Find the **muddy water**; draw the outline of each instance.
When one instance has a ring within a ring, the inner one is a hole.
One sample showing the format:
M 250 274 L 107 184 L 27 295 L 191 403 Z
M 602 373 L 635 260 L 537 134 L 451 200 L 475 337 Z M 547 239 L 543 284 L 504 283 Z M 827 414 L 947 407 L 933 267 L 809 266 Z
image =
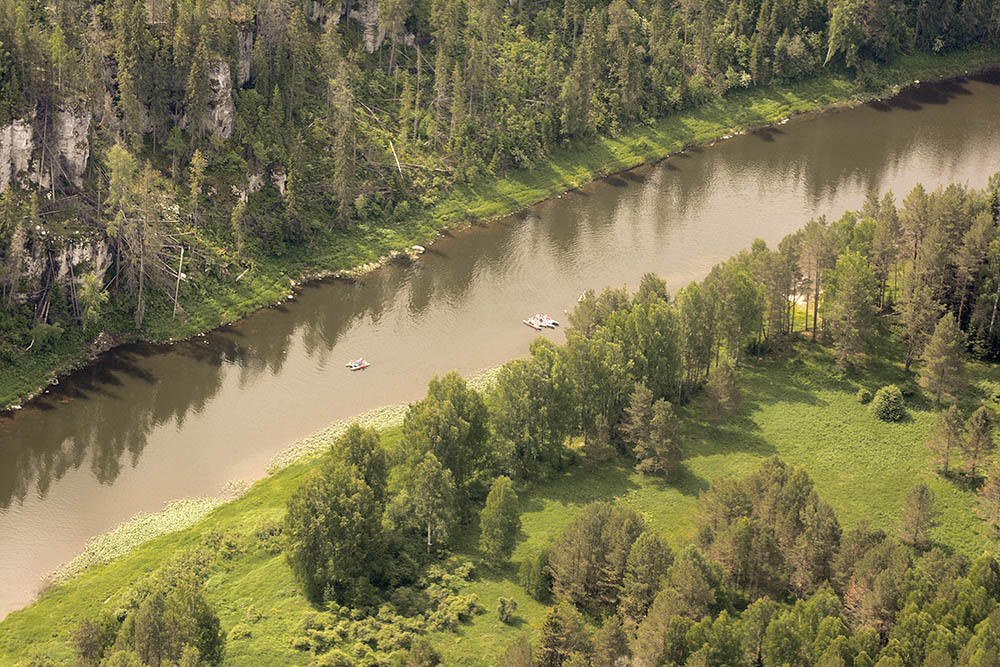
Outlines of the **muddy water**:
M 918 88 L 893 101 L 793 121 L 773 129 L 739 137 L 603 180 L 486 227 L 474 228 L 440 239 L 416 265 L 386 267 L 359 284 L 332 282 L 306 288 L 295 301 L 193 341 L 167 347 L 131 346 L 107 355 L 12 416 L 0 418 L 0 616 L 29 602 L 42 576 L 78 553 L 87 540 L 139 511 L 155 511 L 175 497 L 216 494 L 227 481 L 260 477 L 275 452 L 328 423 L 378 406 L 418 399 L 431 376 L 455 369 L 467 375 L 525 353 L 534 333 L 520 323 L 528 315 L 544 311 L 560 320 L 583 289 L 625 284 L 634 288 L 645 271 L 658 272 L 675 289 L 760 237 L 773 244 L 816 214 L 834 215 L 859 206 L 868 190 L 893 190 L 899 200 L 918 181 L 931 188 L 955 181 L 981 188 L 1000 167 L 1000 75 Z M 348 373 L 344 362 L 363 355 L 373 363 L 365 372 Z M 561 331 L 544 333 L 561 341 Z

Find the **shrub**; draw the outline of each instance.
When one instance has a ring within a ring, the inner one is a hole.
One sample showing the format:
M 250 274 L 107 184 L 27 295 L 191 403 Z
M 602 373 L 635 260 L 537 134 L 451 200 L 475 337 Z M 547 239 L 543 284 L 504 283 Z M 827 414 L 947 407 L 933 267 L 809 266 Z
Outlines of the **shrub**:
M 904 413 L 902 391 L 895 385 L 888 385 L 879 389 L 874 396 L 871 402 L 869 410 L 872 415 L 884 421 L 891 422 L 897 421 L 901 419 Z
M 252 632 L 249 626 L 244 623 L 238 623 L 231 629 L 228 637 L 230 641 L 234 640 L 247 639 L 252 636 Z
M 866 388 L 862 388 L 857 391 L 856 397 L 857 401 L 862 404 L 867 404 L 871 401 L 873 397 L 872 392 Z
M 517 601 L 511 598 L 500 597 L 498 607 L 498 617 L 501 622 L 505 624 L 510 624 L 513 618 L 514 613 L 517 608 Z

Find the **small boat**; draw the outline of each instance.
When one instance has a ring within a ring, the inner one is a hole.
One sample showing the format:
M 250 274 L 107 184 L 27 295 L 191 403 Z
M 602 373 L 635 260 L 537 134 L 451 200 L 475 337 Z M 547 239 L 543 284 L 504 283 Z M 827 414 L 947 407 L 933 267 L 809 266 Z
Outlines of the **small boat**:
M 353 360 L 347 363 L 346 366 L 349 370 L 354 371 L 358 371 L 367 368 L 370 364 L 363 358 L 358 358 L 360 359 Z
M 529 327 L 536 330 L 541 330 L 544 326 L 534 318 L 530 318 L 522 321 L 524 324 Z
M 559 322 L 545 314 L 536 314 L 533 319 L 537 322 L 543 327 L 552 328 L 559 326 Z

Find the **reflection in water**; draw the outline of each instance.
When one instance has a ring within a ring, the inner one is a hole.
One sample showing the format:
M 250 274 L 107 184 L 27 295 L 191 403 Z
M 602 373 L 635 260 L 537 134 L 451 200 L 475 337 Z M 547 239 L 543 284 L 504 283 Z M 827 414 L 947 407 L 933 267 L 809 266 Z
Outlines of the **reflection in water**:
M 306 287 L 292 303 L 259 313 L 240 324 L 173 346 L 134 345 L 118 350 L 71 377 L 20 412 L 0 419 L 0 615 L 29 600 L 40 576 L 76 554 L 87 539 L 139 511 L 155 510 L 177 496 L 213 494 L 228 480 L 259 476 L 276 450 L 330 422 L 380 405 L 418 399 L 430 376 L 453 369 L 468 373 L 524 353 L 532 335 L 519 324 L 525 315 L 544 310 L 558 317 L 585 288 L 637 283 L 644 271 L 657 271 L 676 289 L 760 236 L 772 244 L 816 214 L 834 215 L 861 204 L 866 191 L 894 189 L 898 200 L 919 180 L 931 187 L 956 180 L 980 187 L 1000 167 L 999 76 L 920 88 L 898 99 L 755 132 L 594 183 L 491 225 L 446 234 L 414 265 L 391 265 L 354 284 L 335 282 Z M 341 364 L 362 354 L 374 363 L 365 373 L 347 373 Z M 562 332 L 546 332 L 559 341 Z

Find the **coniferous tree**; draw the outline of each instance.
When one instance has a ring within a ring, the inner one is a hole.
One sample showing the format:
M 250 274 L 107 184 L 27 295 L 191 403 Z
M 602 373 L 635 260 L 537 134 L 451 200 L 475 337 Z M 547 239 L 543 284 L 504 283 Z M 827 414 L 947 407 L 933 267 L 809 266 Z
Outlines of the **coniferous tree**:
M 904 365 L 904 369 L 908 372 L 913 361 L 920 358 L 935 326 L 938 321 L 941 307 L 933 298 L 931 289 L 924 283 L 921 276 L 913 271 L 906 279 L 900 318 L 905 329 L 906 341 L 906 355 Z
M 541 629 L 534 663 L 535 667 L 561 667 L 577 655 L 590 653 L 591 647 L 590 640 L 584 622 L 583 616 L 569 603 L 564 601 L 556 605 L 548 612 Z
M 966 423 L 967 435 L 962 447 L 963 456 L 971 477 L 975 478 L 977 469 L 992 457 L 996 448 L 993 438 L 993 415 L 989 408 L 981 406 L 970 416 Z
M 625 569 L 619 612 L 624 627 L 633 634 L 647 613 L 661 587 L 661 580 L 667 573 L 673 562 L 673 555 L 669 548 L 653 533 L 648 531 L 641 534 L 631 547 Z
M 901 516 L 900 539 L 906 543 L 918 548 L 926 548 L 929 544 L 929 532 L 937 525 L 936 518 L 939 513 L 934 507 L 935 495 L 926 485 L 922 484 L 913 488 L 907 495 Z
M 940 406 L 942 398 L 954 398 L 962 389 L 965 383 L 964 362 L 964 337 L 952 313 L 945 313 L 938 322 L 922 356 L 924 365 L 920 373 L 920 384 L 934 396 L 935 406 Z
M 593 644 L 593 653 L 590 664 L 593 667 L 615 667 L 627 661 L 630 655 L 628 644 L 628 637 L 618 616 L 610 615 L 604 622 L 594 635 Z
M 830 323 L 833 334 L 838 368 L 844 370 L 862 356 L 867 350 L 876 326 L 874 305 L 877 284 L 868 262 L 859 252 L 847 252 L 839 256 L 833 273 L 832 299 L 826 318 Z
M 660 398 L 652 407 L 652 416 L 647 439 L 635 445 L 634 454 L 638 462 L 636 468 L 643 473 L 663 476 L 669 478 L 676 472 L 680 464 L 682 456 L 676 415 L 671 404 Z M 728 391 L 729 400 L 732 401 L 732 392 Z
M 712 416 L 718 419 L 731 414 L 738 410 L 741 400 L 737 374 L 728 359 L 724 359 L 720 364 L 713 368 L 709 375 L 705 389 L 708 400 L 709 409 Z
M 635 450 L 646 445 L 650 438 L 653 415 L 653 394 L 643 383 L 637 383 L 630 397 L 629 402 L 625 409 L 624 419 L 618 428 L 625 442 Z
M 958 406 L 952 405 L 946 410 L 938 412 L 936 425 L 925 443 L 932 454 L 934 464 L 942 471 L 945 476 L 949 475 L 951 457 L 953 453 L 959 450 L 962 445 L 962 418 Z

